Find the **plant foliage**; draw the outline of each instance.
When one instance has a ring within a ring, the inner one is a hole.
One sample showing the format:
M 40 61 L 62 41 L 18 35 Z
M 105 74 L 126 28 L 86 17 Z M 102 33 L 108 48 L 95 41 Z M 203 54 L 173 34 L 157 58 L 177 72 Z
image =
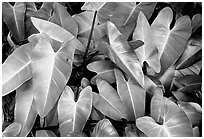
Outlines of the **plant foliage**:
M 192 3 L 158 2 L 89 2 L 81 3 L 59 2 L 2 2 L 3 28 L 2 101 L 2 136 L 7 137 L 93 137 L 194 137 L 202 136 L 202 31 L 202 4 L 196 2 Z

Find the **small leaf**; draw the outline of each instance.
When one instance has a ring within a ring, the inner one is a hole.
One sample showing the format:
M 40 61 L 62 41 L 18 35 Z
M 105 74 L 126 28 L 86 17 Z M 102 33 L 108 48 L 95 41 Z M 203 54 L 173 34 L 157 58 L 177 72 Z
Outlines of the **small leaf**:
M 149 65 L 151 67 L 158 73 L 159 72 L 161 68 L 159 59 L 158 54 L 158 50 L 156 45 L 153 39 L 152 29 L 151 28 L 146 17 L 145 16 L 141 11 L 138 16 L 137 23 L 137 25 L 134 31 L 133 36 L 133 40 L 140 40 L 144 42 L 144 45 L 134 50 L 134 51 L 138 57 L 141 63 L 142 66 L 143 64 L 143 62 L 146 61 Z
M 66 86 L 59 100 L 58 107 L 58 116 L 60 127 L 59 129 L 60 131 L 61 136 L 66 136 L 71 132 L 81 132 L 83 129 L 91 113 L 92 103 L 92 91 L 90 86 L 87 87 L 82 90 L 78 99 L 76 103 L 74 100 L 74 94 L 70 87 Z
M 102 119 L 104 120 L 100 120 L 96 125 L 91 135 L 93 137 L 119 137 L 119 136 L 116 130 L 108 119 Z
M 186 47 L 186 43 L 189 38 L 191 34 L 191 21 L 189 17 L 187 16 L 183 16 L 176 20 L 176 22 L 173 28 L 171 29 L 170 30 L 170 25 L 172 21 L 173 17 L 173 12 L 170 7 L 165 7 L 165 8 L 161 10 L 159 14 L 154 21 L 151 26 L 153 30 L 152 29 L 153 32 L 154 40 L 156 44 L 159 51 L 159 57 L 161 64 L 162 69 L 161 73 L 165 72 L 179 57 Z
M 194 83 L 196 84 L 191 84 L 189 85 L 178 89 L 177 91 L 184 93 L 191 93 L 197 91 L 201 91 L 202 83 Z
M 126 107 L 125 106 L 121 100 L 115 89 L 109 84 L 105 81 L 99 78 L 96 81 L 97 86 L 99 91 L 99 94 L 93 93 L 93 106 L 97 109 L 102 113 L 107 116 L 115 120 L 121 120 L 122 118 L 129 119 Z
M 177 106 L 177 105 L 166 98 L 163 98 L 163 109 L 161 116 L 162 114 L 163 123 L 161 124 L 157 124 L 151 117 L 145 116 L 138 119 L 137 118 L 136 124 L 139 129 L 149 137 L 189 137 L 193 136 L 193 133 L 191 125 L 187 116 L 180 107 Z
M 145 110 L 145 99 L 146 95 L 144 89 L 140 87 L 137 83 L 133 82 L 129 79 L 130 80 L 126 81 L 122 74 L 119 70 L 114 70 L 116 78 L 117 86 L 117 90 L 120 97 L 123 102 L 127 108 L 128 110 L 129 116 L 131 121 L 135 121 L 138 118 L 144 116 Z
M 83 10 L 94 11 L 92 12 L 97 11 L 106 3 L 104 2 L 85 2 L 85 4 L 80 8 Z
M 96 84 L 96 79 L 99 78 L 100 78 L 106 81 L 111 84 L 112 83 L 116 82 L 115 81 L 114 71 L 113 71 L 116 66 L 112 61 L 108 60 L 102 60 L 98 61 L 95 61 L 87 65 L 87 69 L 93 72 L 95 72 L 98 74 L 92 78 L 91 82 L 92 84 Z
M 24 4 L 25 3 L 20 2 L 16 2 L 14 6 L 12 6 L 7 2 L 3 2 L 2 5 L 2 13 L 3 19 L 7 25 L 12 34 L 17 41 L 18 42 L 23 40 L 25 36 L 25 32 L 24 19 L 26 8 Z
M 118 30 L 114 24 L 108 21 L 107 24 L 107 28 L 110 45 L 108 49 L 109 49 L 109 58 L 126 73 L 131 78 L 137 82 L 143 87 L 144 85 L 144 76 L 142 70 L 142 68 L 137 56 L 133 51 L 129 45 L 128 42 L 121 38 L 121 34 Z
M 65 7 L 58 3 L 55 3 L 53 9 L 53 14 L 49 20 L 54 23 L 62 27 L 71 33 L 73 34 L 71 35 L 77 36 L 78 32 L 78 26 L 76 22 L 72 16 L 70 16 L 70 15 L 67 11 Z
M 131 40 L 133 41 L 129 41 L 129 44 L 133 50 L 135 50 L 145 44 L 144 43 L 144 42 L 140 40 Z
M 200 137 L 199 128 L 197 126 L 193 128 L 193 133 L 194 137 Z
M 30 42 L 30 43 L 23 45 L 14 51 L 6 60 L 3 64 L 2 67 L 2 96 L 4 96 L 8 94 L 19 87 L 20 86 L 26 81 L 30 79 L 32 75 L 31 66 L 31 55 L 32 49 L 35 44 L 34 42 Z
M 11 124 L 2 132 L 2 136 L 5 137 L 14 137 L 20 132 L 21 128 L 21 124 L 15 122 Z
M 126 137 L 138 137 L 137 133 L 132 129 L 128 126 L 126 128 L 125 126 L 125 131 Z
M 33 97 L 34 92 L 33 91 L 33 85 L 32 83 L 33 79 L 30 79 L 22 85 L 16 90 L 16 101 L 14 113 L 14 119 L 17 123 L 21 124 L 21 131 L 19 135 L 21 137 L 25 137 L 28 135 L 32 128 L 35 122 L 35 120 L 37 116 L 37 112 L 34 105 Z
M 195 32 L 198 28 L 202 26 L 202 15 L 200 14 L 195 14 L 192 18 L 192 24 L 191 22 L 192 26 L 192 32 Z
M 87 137 L 87 135 L 85 133 L 81 132 L 77 132 L 73 131 L 75 132 L 71 132 L 67 134 L 67 137 Z

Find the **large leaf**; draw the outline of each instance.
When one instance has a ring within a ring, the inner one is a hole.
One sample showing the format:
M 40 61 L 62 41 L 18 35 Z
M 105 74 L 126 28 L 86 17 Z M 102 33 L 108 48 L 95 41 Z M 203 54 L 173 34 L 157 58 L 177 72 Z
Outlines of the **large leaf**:
M 31 20 L 34 25 L 39 31 L 41 33 L 45 33 L 47 34 L 52 38 L 62 43 L 62 42 L 74 39 L 75 37 L 69 32 L 63 28 L 58 25 L 48 21 L 41 19 L 33 17 L 31 17 Z
M 23 40 L 25 35 L 24 19 L 25 15 L 26 8 L 24 4 L 25 3 L 20 2 L 16 2 L 14 6 L 12 6 L 7 2 L 3 2 L 2 5 L 2 13 L 3 19 L 7 25 L 12 34 L 17 41 L 18 42 Z
M 91 29 L 94 16 L 94 13 L 93 12 L 85 11 L 79 14 L 75 14 L 73 17 L 77 23 L 79 28 L 78 35 L 82 37 L 89 38 L 89 36 Z M 96 18 L 95 23 L 92 37 L 95 41 L 96 40 L 104 36 L 105 34 L 105 24 L 98 25 L 98 21 Z
M 149 65 L 151 67 L 158 73 L 160 71 L 161 65 L 160 67 L 160 62 L 159 60 L 157 47 L 154 41 L 151 28 L 148 22 L 148 21 L 145 16 L 141 11 L 138 16 L 137 23 L 137 25 L 134 31 L 133 36 L 133 40 L 140 40 L 144 42 L 144 44 L 140 47 L 139 48 L 134 50 L 140 61 L 143 66 L 143 62 L 146 61 Z
M 68 13 L 66 8 L 60 4 L 59 3 L 55 3 L 53 9 L 53 14 L 51 18 L 49 20 L 54 23 L 62 27 L 71 33 L 73 34 L 71 35 L 77 36 L 78 32 L 78 26 L 76 22 L 72 16 Z
M 198 125 L 202 123 L 202 113 L 196 110 L 196 108 L 195 108 L 190 104 L 192 103 L 179 101 L 178 103 L 180 107 L 181 107 L 188 117 L 192 125 L 195 126 L 195 125 L 200 126 Z
M 105 81 L 99 78 L 96 81 L 99 92 L 99 94 L 93 93 L 93 106 L 97 109 L 102 113 L 107 116 L 115 120 L 122 120 L 120 119 L 124 118 L 128 120 L 129 118 L 128 114 L 127 109 L 122 101 L 119 96 L 115 89 L 109 84 Z
M 171 101 L 166 98 L 163 98 L 162 100 L 164 104 L 162 109 L 163 109 L 162 113 L 161 116 L 162 114 L 163 123 L 161 124 L 157 124 L 152 117 L 145 116 L 138 119 L 137 118 L 136 124 L 138 128 L 148 136 L 151 137 L 184 137 L 184 136 L 188 137 L 193 136 L 193 133 L 191 125 L 189 120 L 187 116 L 181 108 L 177 106 L 174 102 Z
M 116 130 L 108 119 L 102 119 L 104 120 L 100 120 L 96 125 L 94 128 L 94 129 L 91 135 L 93 137 L 119 137 L 119 136 Z
M 107 24 L 107 30 L 110 44 L 109 49 L 109 56 L 112 61 L 118 66 L 128 75 L 134 80 L 138 82 L 143 88 L 144 85 L 144 77 L 141 65 L 136 54 L 133 51 L 128 42 L 121 38 L 121 34 L 118 30 L 114 24 L 108 21 Z
M 129 79 L 130 80 L 126 81 L 122 74 L 119 70 L 114 70 L 116 78 L 117 86 L 117 90 L 120 97 L 123 102 L 127 108 L 129 113 L 129 116 L 131 121 L 135 121 L 138 118 L 144 116 L 145 110 L 145 99 L 146 93 L 145 95 L 145 90 L 138 85 L 137 83 L 133 82 Z
M 112 83 L 116 81 L 115 80 L 114 71 L 113 71 L 116 66 L 112 61 L 108 60 L 102 60 L 98 61 L 95 61 L 87 65 L 87 69 L 93 72 L 95 72 L 98 74 L 91 79 L 92 84 L 96 84 L 96 79 L 99 78 L 100 78 L 108 82 L 108 83 Z
M 24 45 L 15 50 L 6 60 L 3 64 L 2 67 L 2 96 L 4 96 L 16 89 L 26 81 L 31 78 L 32 74 L 31 67 L 31 54 L 33 47 L 36 43 L 35 42 L 31 42 L 29 43 Z
M 191 21 L 189 17 L 187 16 L 183 16 L 176 20 L 176 22 L 173 28 L 171 30 L 170 25 L 171 24 L 173 17 L 173 11 L 168 7 L 165 8 L 161 10 L 161 11 L 154 21 L 151 26 L 152 28 L 154 39 L 159 51 L 159 56 L 161 64 L 162 69 L 162 73 L 166 71 L 179 57 L 186 47 L 186 43 L 191 34 Z
M 56 137 L 56 136 L 52 131 L 48 130 L 39 130 L 37 131 L 36 132 L 36 137 Z
M 59 100 L 58 107 L 58 112 L 59 118 L 60 128 L 59 128 L 61 136 L 67 136 L 69 133 L 74 132 L 81 132 L 83 129 L 91 113 L 92 105 L 92 91 L 90 86 L 89 86 L 82 90 L 78 99 L 76 103 L 74 100 L 74 93 L 71 89 L 70 87 L 66 86 L 64 91 L 63 91 L 62 95 Z
M 56 52 L 54 52 L 50 43 L 50 39 L 48 35 L 46 34 L 42 34 L 39 38 L 38 44 L 37 44 L 33 50 L 32 55 L 32 64 L 33 82 L 34 98 L 36 102 L 36 107 L 39 114 L 42 118 L 46 116 L 48 112 L 52 109 L 54 105 L 64 88 L 71 74 L 72 70 L 72 64 L 75 48 L 76 46 L 71 43 L 76 40 L 73 40 L 73 39 L 63 43 L 60 49 Z
M 20 132 L 21 128 L 21 124 L 15 122 L 11 124 L 2 132 L 2 136 L 5 137 L 14 137 Z
M 14 121 L 21 124 L 21 131 L 19 135 L 19 136 L 24 137 L 26 137 L 29 133 L 33 126 L 35 122 L 35 120 L 37 116 L 37 112 L 34 105 L 33 97 L 33 88 L 32 79 L 30 79 L 30 80 L 26 82 L 22 85 L 16 90 L 16 101 L 14 113 L 15 116 Z

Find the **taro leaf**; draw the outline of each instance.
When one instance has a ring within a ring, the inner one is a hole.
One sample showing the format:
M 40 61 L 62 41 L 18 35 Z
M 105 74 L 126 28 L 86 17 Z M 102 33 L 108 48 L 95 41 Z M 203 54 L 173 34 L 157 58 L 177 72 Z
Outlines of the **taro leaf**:
M 157 84 L 150 78 L 146 76 L 144 76 L 144 80 L 145 84 L 144 86 L 145 92 L 146 92 L 152 96 L 154 95 L 154 92 L 157 86 Z
M 72 64 L 75 48 L 76 46 L 72 44 L 73 39 L 63 43 L 60 49 L 56 52 L 54 52 L 50 43 L 50 39 L 48 35 L 46 34 L 42 34 L 39 38 L 39 39 L 38 43 L 33 50 L 32 55 L 32 63 L 33 81 L 34 99 L 36 102 L 36 108 L 41 118 L 45 117 L 48 113 L 53 107 L 64 88 L 71 74 L 72 70 Z
M 142 88 L 136 83 L 131 81 L 130 78 L 127 82 L 125 79 L 122 74 L 119 70 L 114 70 L 115 75 L 117 84 L 117 90 L 120 97 L 123 102 L 127 108 L 128 110 L 129 116 L 131 121 L 135 121 L 138 118 L 144 116 L 145 110 L 145 95 L 146 97 L 145 90 Z
M 14 118 L 15 122 L 21 124 L 21 131 L 19 135 L 21 137 L 25 137 L 28 135 L 32 128 L 34 124 L 35 120 L 37 116 L 37 112 L 34 105 L 33 97 L 33 88 L 32 79 L 30 79 L 22 85 L 16 90 L 16 101 L 14 113 L 15 117 Z
M 116 130 L 108 119 L 102 119 L 104 120 L 100 120 L 96 125 L 94 128 L 93 133 L 92 131 L 91 137 L 119 137 L 119 136 Z
M 198 28 L 202 26 L 202 15 L 200 14 L 195 14 L 192 19 L 192 32 L 195 32 Z
M 161 124 L 157 124 L 152 117 L 145 116 L 137 119 L 136 124 L 139 129 L 149 137 L 184 137 L 184 136 L 188 137 L 193 136 L 193 133 L 190 122 L 187 116 L 184 111 L 173 102 L 167 99 L 168 98 L 163 98 L 163 110 L 161 116 L 162 114 L 163 123 Z
M 92 111 L 90 117 L 91 120 L 100 120 L 105 118 L 105 116 L 99 111 L 95 108 L 93 106 Z
M 56 137 L 56 136 L 52 131 L 48 130 L 39 130 L 37 131 L 36 132 L 36 137 Z
M 162 73 L 166 71 L 179 57 L 186 47 L 186 43 L 191 34 L 191 21 L 189 17 L 187 16 L 183 16 L 176 20 L 176 22 L 173 28 L 171 29 L 170 30 L 170 25 L 172 21 L 173 17 L 173 11 L 168 7 L 165 8 L 161 10 L 161 11 L 154 21 L 151 26 L 152 28 L 154 39 L 155 42 L 158 48 L 162 71 L 160 72 Z
M 115 120 L 122 120 L 120 119 L 124 118 L 128 120 L 129 118 L 128 114 L 127 109 L 122 101 L 114 88 L 109 84 L 105 81 L 99 78 L 96 81 L 99 92 L 99 94 L 93 93 L 93 106 L 102 113 L 107 116 Z
M 181 56 L 176 63 L 176 69 L 179 70 L 186 68 L 191 66 L 202 59 L 202 41 L 198 39 L 196 40 L 197 39 L 192 39 L 188 41 L 187 46 L 184 52 L 183 52 Z
M 73 34 L 71 35 L 77 36 L 78 32 L 78 26 L 76 22 L 70 14 L 68 13 L 66 8 L 60 4 L 59 3 L 55 3 L 53 9 L 53 14 L 49 20 L 54 23 L 62 27 L 71 33 Z
M 159 59 L 158 54 L 158 50 L 156 45 L 153 39 L 151 28 L 148 22 L 148 21 L 145 16 L 141 11 L 138 16 L 137 23 L 137 25 L 134 31 L 133 36 L 133 40 L 140 40 L 144 42 L 144 45 L 134 50 L 134 51 L 138 57 L 141 63 L 142 66 L 143 64 L 143 62 L 146 61 L 149 65 L 151 67 L 158 73 L 158 71 L 159 73 L 161 68 Z
M 19 87 L 20 86 L 26 81 L 30 79 L 32 75 L 31 66 L 31 53 L 33 48 L 36 43 L 37 42 L 30 42 L 30 43 L 23 45 L 14 51 L 6 60 L 3 64 L 2 67 L 2 96 L 4 96 L 8 94 Z
M 59 100 L 58 107 L 58 117 L 60 125 L 60 128 L 59 128 L 61 136 L 66 136 L 71 132 L 81 132 L 83 129 L 91 113 L 92 105 L 92 91 L 90 86 L 87 87 L 80 92 L 80 95 L 76 103 L 74 100 L 74 93 L 69 86 L 66 86 Z
M 75 14 L 73 17 L 78 25 L 79 29 L 78 34 L 81 38 L 82 37 L 88 38 L 90 33 L 93 20 L 94 16 L 94 13 L 92 12 L 87 11 L 83 12 L 79 14 Z M 97 17 L 96 19 L 93 32 L 92 39 L 95 40 L 96 40 L 104 36 L 106 32 L 105 31 L 105 24 L 98 25 L 98 22 Z
M 92 84 L 96 84 L 96 79 L 99 78 L 100 78 L 106 81 L 111 84 L 112 83 L 116 82 L 115 81 L 114 71 L 113 71 L 116 66 L 112 61 L 108 60 L 102 60 L 98 61 L 95 61 L 87 65 L 87 69 L 93 72 L 95 72 L 98 74 L 92 78 L 91 82 Z
M 57 101 L 54 106 L 49 112 L 46 116 L 45 119 L 45 126 L 56 126 L 58 123 L 58 116 L 57 109 L 58 101 Z
M 31 20 L 34 25 L 39 31 L 40 33 L 44 33 L 48 34 L 51 38 L 56 40 L 57 41 L 61 42 L 61 43 L 65 41 L 73 40 L 75 41 L 71 43 L 76 43 L 76 44 L 80 41 L 76 41 L 78 40 L 69 32 L 63 28 L 58 25 L 48 21 L 37 18 L 31 17 Z
M 21 124 L 15 122 L 11 124 L 2 132 L 2 136 L 5 137 L 14 137 L 20 132 L 21 128 Z
M 81 132 L 77 132 L 73 131 L 75 132 L 71 132 L 67 134 L 67 137 L 87 137 L 87 135 L 85 133 Z
M 144 42 L 140 40 L 131 40 L 133 41 L 129 41 L 129 44 L 133 50 L 134 50 L 142 46 L 143 44 L 144 46 Z
M 164 110 L 164 104 L 165 106 L 163 99 L 163 93 L 161 89 L 159 88 L 158 88 L 154 91 L 154 95 L 151 100 L 151 117 L 158 123 L 162 123 L 162 119 L 161 117 L 163 116 Z
M 196 84 L 191 84 L 187 86 L 180 88 L 177 90 L 183 93 L 191 93 L 197 91 L 201 91 L 202 83 L 194 83 Z
M 198 125 L 202 123 L 202 113 L 196 110 L 196 108 L 195 108 L 188 102 L 186 102 L 178 101 L 178 104 L 184 112 L 185 112 L 189 119 L 193 127 L 194 126 L 200 126 Z
M 132 129 L 128 126 L 126 128 L 125 126 L 125 131 L 126 137 L 138 137 L 137 133 Z
M 194 137 L 199 137 L 200 133 L 199 132 L 199 128 L 197 126 L 193 128 L 193 133 Z
M 26 8 L 24 4 L 25 3 L 20 2 L 16 2 L 14 6 L 12 6 L 7 2 L 3 2 L 2 5 L 2 14 L 4 22 L 6 23 L 9 29 L 14 37 L 17 41 L 18 42 L 23 40 L 25 36 L 25 33 L 24 20 Z
M 108 49 L 109 49 L 109 56 L 112 61 L 118 66 L 128 75 L 134 80 L 138 82 L 143 88 L 144 85 L 144 77 L 143 73 L 142 68 L 139 61 L 137 56 L 131 48 L 128 43 L 128 42 L 121 38 L 121 34 L 118 30 L 114 24 L 108 21 L 107 24 L 107 28 L 110 45 Z

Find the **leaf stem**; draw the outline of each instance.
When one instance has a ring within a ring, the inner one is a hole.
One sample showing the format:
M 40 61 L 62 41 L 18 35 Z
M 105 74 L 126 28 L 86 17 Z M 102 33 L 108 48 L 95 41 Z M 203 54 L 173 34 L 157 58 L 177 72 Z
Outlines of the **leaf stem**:
M 83 64 L 82 64 L 84 68 L 86 66 L 87 62 L 87 56 L 90 44 L 93 33 L 95 22 L 96 17 L 97 13 L 97 11 L 95 11 L 93 20 L 91 30 L 88 41 L 85 53 L 84 58 Z

